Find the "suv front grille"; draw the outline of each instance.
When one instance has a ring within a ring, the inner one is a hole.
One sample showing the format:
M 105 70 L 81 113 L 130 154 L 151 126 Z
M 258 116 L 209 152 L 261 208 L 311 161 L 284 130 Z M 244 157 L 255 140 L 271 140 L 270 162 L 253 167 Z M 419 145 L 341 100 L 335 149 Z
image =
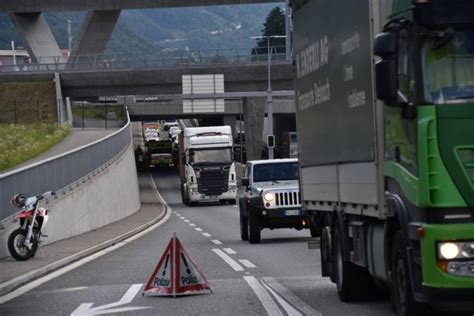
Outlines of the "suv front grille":
M 275 206 L 280 207 L 285 206 L 285 207 L 289 206 L 290 207 L 297 207 L 301 206 L 301 200 L 299 191 L 294 191 L 290 192 L 275 192 Z

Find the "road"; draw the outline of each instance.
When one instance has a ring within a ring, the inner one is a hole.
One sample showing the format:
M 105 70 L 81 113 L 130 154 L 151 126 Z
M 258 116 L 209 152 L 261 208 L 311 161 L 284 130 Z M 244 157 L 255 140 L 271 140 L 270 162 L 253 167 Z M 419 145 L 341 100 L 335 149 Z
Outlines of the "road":
M 240 240 L 239 230 L 238 207 L 230 205 L 211 205 L 188 207 L 181 204 L 178 174 L 174 171 L 160 171 L 152 174 L 159 191 L 172 210 L 168 221 L 150 233 L 73 270 L 49 281 L 0 306 L 0 315 L 92 315 L 95 307 L 95 314 L 146 315 L 338 315 L 390 315 L 390 304 L 387 300 L 347 304 L 339 302 L 334 284 L 320 277 L 319 250 L 308 250 L 309 231 L 298 231 L 286 229 L 262 231 L 262 244 L 252 245 Z M 185 296 L 176 298 L 162 297 L 141 297 L 143 288 L 156 266 L 173 233 L 176 233 L 185 248 L 209 282 L 213 294 Z

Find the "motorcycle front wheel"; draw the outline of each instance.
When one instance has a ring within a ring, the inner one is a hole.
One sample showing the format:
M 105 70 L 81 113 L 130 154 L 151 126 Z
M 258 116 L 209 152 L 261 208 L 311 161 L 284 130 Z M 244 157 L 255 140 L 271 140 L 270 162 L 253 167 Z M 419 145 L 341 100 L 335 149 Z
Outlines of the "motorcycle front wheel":
M 38 247 L 38 243 L 34 237 L 32 239 L 32 245 L 30 250 L 25 244 L 27 233 L 27 229 L 18 228 L 12 232 L 9 236 L 8 241 L 8 249 L 13 258 L 19 261 L 24 261 L 29 259 L 35 255 Z

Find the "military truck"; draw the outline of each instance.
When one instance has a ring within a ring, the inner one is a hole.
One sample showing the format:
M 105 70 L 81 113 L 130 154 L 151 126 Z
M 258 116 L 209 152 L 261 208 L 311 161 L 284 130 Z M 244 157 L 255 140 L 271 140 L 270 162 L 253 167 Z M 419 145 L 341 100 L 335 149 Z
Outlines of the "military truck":
M 375 288 L 386 287 L 390 288 L 392 302 L 397 315 L 425 315 L 436 309 L 474 311 L 474 0 L 347 0 L 343 1 L 323 0 L 293 0 L 292 4 L 294 31 L 295 90 L 302 207 L 312 213 L 313 221 L 319 223 L 322 273 L 336 283 L 341 301 L 352 301 L 367 298 Z

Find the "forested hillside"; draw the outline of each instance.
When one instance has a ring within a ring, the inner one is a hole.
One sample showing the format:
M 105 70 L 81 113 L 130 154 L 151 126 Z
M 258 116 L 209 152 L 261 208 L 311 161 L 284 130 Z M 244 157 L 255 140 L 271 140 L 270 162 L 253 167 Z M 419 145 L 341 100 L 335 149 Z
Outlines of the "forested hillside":
M 260 35 L 267 15 L 275 5 L 269 4 L 243 5 L 187 8 L 167 9 L 127 10 L 122 11 L 120 18 L 106 52 L 113 53 L 127 53 L 141 51 L 160 51 L 164 49 L 190 49 L 241 48 L 253 47 L 256 41 L 249 38 L 253 36 Z M 76 39 L 85 14 L 84 12 L 61 12 L 59 13 L 46 13 L 47 20 L 61 48 L 67 48 L 67 19 L 71 20 L 74 39 Z M 9 49 L 11 40 L 14 40 L 17 46 L 21 46 L 21 39 L 14 29 L 8 16 L 2 13 L 0 17 L 0 49 Z

